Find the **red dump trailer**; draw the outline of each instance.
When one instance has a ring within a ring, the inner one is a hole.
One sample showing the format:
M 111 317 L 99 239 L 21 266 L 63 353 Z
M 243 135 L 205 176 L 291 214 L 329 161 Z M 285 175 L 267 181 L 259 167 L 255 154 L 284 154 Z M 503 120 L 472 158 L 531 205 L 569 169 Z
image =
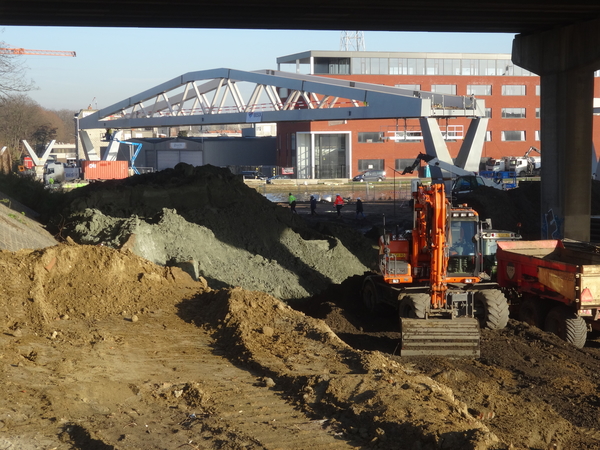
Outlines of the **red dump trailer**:
M 127 161 L 82 161 L 82 169 L 84 180 L 100 180 L 123 179 L 129 176 L 129 169 Z
M 584 347 L 588 330 L 600 330 L 600 255 L 582 244 L 566 244 L 560 240 L 541 240 L 537 241 L 511 241 L 499 242 L 496 256 L 498 264 L 497 281 L 505 291 L 513 309 L 517 311 L 521 320 L 555 334 L 578 347 Z

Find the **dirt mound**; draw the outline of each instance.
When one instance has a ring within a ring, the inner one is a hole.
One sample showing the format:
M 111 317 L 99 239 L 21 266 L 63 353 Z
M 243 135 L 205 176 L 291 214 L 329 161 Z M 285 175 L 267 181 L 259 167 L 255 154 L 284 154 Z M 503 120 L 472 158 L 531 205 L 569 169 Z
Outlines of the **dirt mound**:
M 187 273 L 176 267 L 159 267 L 129 252 L 120 252 L 104 247 L 69 245 L 63 244 L 36 251 L 2 252 L 0 259 L 0 282 L 3 287 L 0 303 L 6 313 L 4 317 L 5 325 L 14 330 L 26 325 L 41 330 L 61 318 L 77 318 L 89 320 L 98 320 L 114 314 L 122 314 L 130 317 L 154 310 L 165 310 L 175 311 L 175 305 L 171 303 L 174 296 L 178 298 L 194 295 L 207 288 L 205 280 L 194 282 Z
M 397 357 L 400 338 L 399 326 L 394 312 L 385 310 L 375 315 L 366 314 L 355 289 L 356 283 L 351 278 L 339 287 L 339 295 L 335 295 L 334 286 L 305 305 L 305 310 L 320 318 L 345 342 L 357 351 L 377 349 L 404 368 L 429 377 L 452 390 L 454 397 L 465 404 L 472 415 L 485 418 L 484 423 L 505 445 L 512 444 L 514 448 L 527 448 L 596 449 L 600 447 L 600 419 L 597 413 L 599 404 L 597 391 L 600 369 L 600 343 L 592 339 L 585 349 L 577 349 L 553 335 L 512 319 L 506 329 L 498 331 L 482 330 L 481 359 L 419 358 Z
M 214 288 L 242 286 L 247 289 L 264 291 L 284 300 L 306 298 L 324 289 L 331 283 L 339 283 L 350 276 L 364 273 L 373 262 L 373 253 L 368 244 L 358 244 L 361 240 L 359 234 L 350 230 L 340 234 L 355 252 L 349 251 L 339 239 L 326 229 L 316 230 L 309 227 L 301 217 L 291 215 L 289 210 L 272 203 L 227 170 L 208 166 L 194 167 L 183 164 L 174 169 L 115 182 L 94 184 L 71 194 L 70 207 L 54 220 L 55 225 L 63 223 L 62 233 L 83 244 L 101 244 L 117 248 L 126 244 L 135 253 L 157 264 L 169 265 L 192 261 L 200 275 Z
M 240 363 L 265 372 L 303 409 L 317 415 L 331 417 L 332 426 L 342 430 L 366 447 L 387 448 L 401 442 L 411 442 L 412 448 L 428 449 L 439 448 L 481 449 L 500 448 L 498 438 L 469 413 L 465 405 L 455 399 L 452 391 L 428 377 L 412 372 L 402 365 L 387 358 L 380 353 L 356 351 L 344 343 L 322 321 L 308 317 L 266 294 L 235 289 L 210 293 L 197 300 L 195 321 L 210 326 L 224 351 L 232 358 Z

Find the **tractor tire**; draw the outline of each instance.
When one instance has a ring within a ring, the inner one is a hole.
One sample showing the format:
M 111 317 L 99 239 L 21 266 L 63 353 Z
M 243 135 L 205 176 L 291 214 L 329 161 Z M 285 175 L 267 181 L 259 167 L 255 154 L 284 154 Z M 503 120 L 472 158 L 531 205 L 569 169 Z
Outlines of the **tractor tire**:
M 369 314 L 374 314 L 378 311 L 379 299 L 376 286 L 372 280 L 366 279 L 363 285 L 362 292 L 362 301 L 364 306 Z
M 531 297 L 523 300 L 519 307 L 519 320 L 543 330 L 546 317 L 548 311 L 546 305 L 542 301 L 535 297 Z
M 399 307 L 399 318 L 412 318 L 425 319 L 426 315 L 430 308 L 431 298 L 429 294 L 423 293 L 406 295 L 401 301 Z
M 494 289 L 489 289 L 476 292 L 474 301 L 475 305 L 475 317 L 480 321 L 480 327 L 492 330 L 502 329 L 506 327 L 509 317 L 509 311 L 508 302 L 505 296 L 500 290 Z
M 578 348 L 584 347 L 587 337 L 587 325 L 584 319 L 567 308 L 563 306 L 556 306 L 550 310 L 545 321 L 545 331 L 550 332 L 554 334 Z

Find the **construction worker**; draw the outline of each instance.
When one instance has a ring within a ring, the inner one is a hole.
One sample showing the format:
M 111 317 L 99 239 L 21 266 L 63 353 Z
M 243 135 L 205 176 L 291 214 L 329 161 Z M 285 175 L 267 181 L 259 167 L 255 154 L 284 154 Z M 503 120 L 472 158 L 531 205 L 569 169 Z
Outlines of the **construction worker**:
M 315 196 L 313 195 L 311 195 L 310 200 L 310 205 L 311 215 L 317 215 L 316 210 L 317 204 L 317 200 Z
M 288 202 L 289 203 L 292 214 L 297 214 L 296 209 L 296 200 L 295 196 L 291 193 L 289 193 Z
M 357 221 L 359 219 L 359 215 L 364 219 L 365 217 L 363 211 L 363 205 L 362 201 L 360 197 L 358 197 L 356 203 L 356 217 Z
M 334 199 L 334 204 L 336 208 L 338 217 L 341 217 L 341 209 L 342 209 L 344 205 L 344 201 L 339 193 L 338 195 L 337 193 L 335 200 Z

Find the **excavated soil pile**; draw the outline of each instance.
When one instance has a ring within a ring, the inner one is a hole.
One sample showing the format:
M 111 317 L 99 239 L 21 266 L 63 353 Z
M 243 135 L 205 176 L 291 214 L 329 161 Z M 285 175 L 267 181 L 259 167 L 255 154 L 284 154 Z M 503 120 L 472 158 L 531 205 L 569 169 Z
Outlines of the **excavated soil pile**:
M 481 359 L 421 358 L 397 357 L 400 338 L 398 322 L 393 312 L 385 310 L 375 315 L 365 314 L 358 294 L 359 276 L 346 281 L 334 291 L 333 287 L 306 305 L 306 312 L 325 321 L 333 332 L 356 351 L 377 349 L 392 360 L 402 365 L 404 371 L 411 370 L 430 377 L 445 386 L 451 388 L 455 399 L 465 403 L 470 413 L 483 418 L 490 431 L 506 444 L 512 444 L 513 448 L 544 449 L 600 449 L 600 339 L 593 334 L 584 349 L 577 349 L 553 335 L 512 319 L 506 329 L 498 331 L 482 330 Z
M 0 252 L 0 281 L 5 288 L 0 296 L 2 310 L 0 344 L 2 351 L 0 413 L 0 447 L 7 449 L 163 449 L 167 448 L 234 449 L 300 448 L 305 449 L 397 448 L 398 442 L 410 442 L 410 449 L 490 449 L 507 448 L 482 422 L 473 416 L 448 387 L 376 352 L 356 351 L 341 341 L 322 321 L 303 315 L 268 294 L 237 289 L 211 291 L 203 280 L 196 282 L 178 268 L 163 268 L 125 251 L 69 243 L 38 251 Z
M 399 328 L 394 311 L 371 316 L 362 309 L 359 294 L 363 274 L 377 256 L 371 244 L 342 219 L 307 221 L 270 202 L 223 169 L 182 165 L 170 170 L 118 182 L 98 183 L 70 194 L 70 206 L 52 221 L 61 234 L 92 245 L 69 243 L 34 251 L 0 252 L 0 327 L 0 384 L 0 449 L 21 449 L 263 449 L 488 449 L 591 450 L 600 448 L 600 339 L 593 335 L 584 349 L 577 349 L 547 333 L 512 320 L 504 331 L 482 331 L 481 359 L 398 358 Z M 497 228 L 515 229 L 510 223 L 534 215 L 536 195 L 525 186 L 484 201 Z M 280 300 L 291 300 L 305 312 L 296 311 Z
M 372 266 L 375 256 L 370 245 L 364 243 L 357 231 L 347 229 L 340 240 L 325 229 L 318 231 L 309 227 L 300 216 L 292 216 L 289 210 L 269 201 L 227 170 L 209 166 L 195 167 L 180 163 L 176 168 L 130 178 L 126 180 L 95 184 L 69 193 L 69 207 L 53 219 L 53 224 L 63 234 L 82 244 L 100 244 L 119 249 L 124 245 L 136 254 L 161 265 L 189 263 L 214 288 L 241 286 L 247 289 L 264 291 L 284 300 L 306 298 L 324 289 L 331 283 L 339 283 L 350 276 L 362 274 Z

